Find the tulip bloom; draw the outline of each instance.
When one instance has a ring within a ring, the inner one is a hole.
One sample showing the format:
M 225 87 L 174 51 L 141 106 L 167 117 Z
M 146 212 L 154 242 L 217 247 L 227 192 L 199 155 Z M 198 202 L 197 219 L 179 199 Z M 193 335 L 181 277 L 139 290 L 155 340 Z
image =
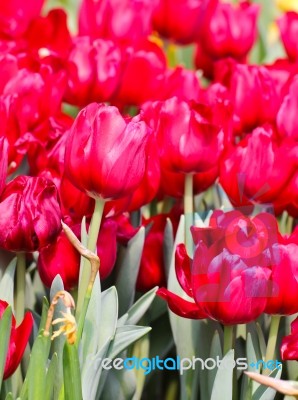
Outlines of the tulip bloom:
M 247 323 L 256 319 L 265 309 L 267 301 L 268 290 L 270 286 L 271 266 L 270 250 L 272 246 L 272 232 L 276 231 L 276 222 L 273 216 L 263 213 L 253 219 L 249 218 L 236 211 L 225 214 L 221 212 L 213 214 L 211 226 L 204 228 L 194 228 L 193 233 L 196 245 L 193 261 L 188 257 L 184 244 L 177 246 L 175 262 L 177 278 L 182 288 L 192 301 L 185 300 L 162 288 L 158 294 L 167 300 L 171 310 L 179 315 L 189 318 L 208 318 L 217 320 L 225 325 Z
M 218 1 L 219 0 L 174 0 L 170 1 L 164 0 L 160 0 L 158 6 L 154 9 L 153 18 L 153 28 L 162 36 L 182 44 L 189 44 L 197 40 L 203 23 L 208 23 L 212 9 L 214 8 Z
M 283 361 L 288 360 L 294 360 L 298 361 L 298 318 L 297 318 L 292 322 L 291 327 L 291 334 L 287 336 L 282 339 L 281 347 L 280 349 L 281 357 Z
M 64 232 L 61 232 L 55 241 L 40 250 L 37 267 L 42 281 L 47 287 L 51 286 L 53 280 L 58 273 L 61 276 L 65 289 L 70 290 L 76 288 L 78 284 L 80 268 L 80 255 L 68 239 Z M 109 219 L 103 221 L 98 237 L 97 244 L 97 253 L 100 259 L 100 268 L 99 272 L 101 279 L 107 278 L 112 271 L 115 264 L 117 251 L 116 233 L 118 227 L 116 222 Z M 78 224 L 70 227 L 79 239 L 80 237 L 81 225 Z
M 0 34 L 7 37 L 14 38 L 20 37 L 25 32 L 29 25 L 32 20 L 39 15 L 43 5 L 44 0 L 36 0 L 33 2 L 25 2 L 18 0 L 12 0 L 8 2 L 2 1 L 0 11 Z
M 215 80 L 228 88 L 232 102 L 234 106 L 234 128 L 237 133 L 247 132 L 267 122 L 274 122 L 281 100 L 281 93 L 278 91 L 276 83 L 268 70 L 263 66 L 256 66 L 241 64 L 237 64 L 233 59 L 227 59 L 219 61 L 215 64 Z
M 237 5 L 219 2 L 213 11 L 210 18 L 210 23 L 204 25 L 204 27 L 201 31 L 201 35 L 202 39 L 200 43 L 204 52 L 215 61 L 221 58 L 232 57 L 238 60 L 243 60 L 251 49 L 255 41 L 257 33 L 257 18 L 259 10 L 259 6 L 255 4 L 250 4 L 247 0 Z
M 113 99 L 116 104 L 125 105 L 140 105 L 146 101 L 158 99 L 163 89 L 167 64 L 166 57 L 162 49 L 155 43 L 148 40 L 143 40 L 138 42 L 134 46 L 127 47 L 125 51 L 123 63 L 123 69 L 118 88 Z
M 12 316 L 12 321 L 10 338 L 8 348 L 4 370 L 4 374 L 3 378 L 6 379 L 10 377 L 15 371 L 20 363 L 31 333 L 33 325 L 33 318 L 31 313 L 27 312 L 21 324 L 16 328 L 16 322 L 14 316 Z M 7 302 L 0 300 L 0 321 L 4 312 L 8 306 Z
M 109 0 L 99 2 L 95 0 L 82 0 L 79 14 L 79 35 L 87 35 L 93 38 L 102 38 L 115 40 L 123 44 L 133 43 L 139 39 L 147 37 L 151 31 L 151 17 L 154 6 L 155 7 L 157 0 L 140 0 L 136 1 L 126 0 Z
M 30 252 L 35 251 L 47 245 L 55 239 L 61 229 L 61 216 L 60 207 L 58 201 L 57 189 L 53 183 L 46 179 L 37 177 L 19 176 L 6 185 L 0 199 L 0 247 L 10 251 L 25 251 Z
M 291 11 L 286 13 L 281 17 L 280 17 L 278 21 L 278 25 L 280 30 L 281 36 L 285 49 L 290 61 L 297 62 L 298 58 L 298 46 L 297 42 L 298 26 L 298 12 Z
M 144 176 L 147 157 L 147 148 L 150 138 L 150 132 L 148 127 L 139 115 L 130 119 L 124 119 L 116 107 L 92 103 L 79 113 L 69 133 L 66 145 L 65 160 L 65 169 L 66 175 L 75 186 L 92 197 L 100 197 L 104 199 L 115 199 L 126 196 L 138 187 Z
M 78 37 L 73 39 L 73 45 L 70 52 L 67 63 L 68 77 L 68 84 L 64 99 L 71 104 L 80 106 L 84 106 L 93 101 L 108 101 L 114 93 L 119 84 L 121 71 L 121 54 L 120 50 L 112 41 L 100 39 L 94 41 L 89 37 Z
M 233 204 L 238 205 L 252 204 L 252 202 L 261 203 L 273 203 L 285 191 L 289 182 L 296 171 L 298 159 L 297 145 L 287 141 L 279 143 L 274 140 L 272 130 L 264 127 L 255 129 L 252 134 L 247 136 L 233 148 L 230 148 L 227 152 L 220 168 L 220 182 Z
M 67 26 L 67 13 L 62 9 L 53 9 L 45 16 L 40 16 L 31 23 L 25 35 L 25 38 L 30 52 L 35 51 L 41 58 L 44 56 L 53 55 L 61 58 L 66 59 L 69 53 L 71 45 L 71 36 Z
M 297 141 L 298 139 L 298 125 L 296 116 L 296 112 L 298 105 L 298 77 L 295 77 L 290 85 L 288 94 L 284 98 L 280 108 L 277 115 L 277 122 L 278 132 L 281 137 L 287 137 L 293 139 Z
M 180 101 L 176 96 L 163 102 L 148 103 L 144 105 L 145 113 L 145 118 L 156 133 L 157 139 L 159 145 L 161 162 L 162 167 L 170 172 L 179 173 L 194 173 L 205 172 L 215 167 L 217 164 L 223 148 L 223 132 L 220 126 L 216 125 L 212 119 L 212 109 L 203 105 Z
M 147 291 L 156 286 L 164 286 L 166 282 L 165 274 L 164 255 L 163 246 L 164 232 L 166 225 L 167 215 L 159 214 L 145 221 L 144 226 L 152 225 L 146 237 L 137 280 L 136 287 L 138 291 Z

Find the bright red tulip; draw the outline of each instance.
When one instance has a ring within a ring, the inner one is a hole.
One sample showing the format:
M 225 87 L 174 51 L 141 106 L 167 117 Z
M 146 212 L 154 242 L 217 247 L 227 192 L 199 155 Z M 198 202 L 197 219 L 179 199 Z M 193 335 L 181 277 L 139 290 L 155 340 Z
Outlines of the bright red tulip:
M 298 318 L 297 318 L 292 322 L 291 327 L 291 334 L 287 336 L 283 337 L 280 350 L 282 361 L 289 360 L 294 360 L 298 361 Z
M 164 232 L 166 225 L 167 215 L 161 214 L 153 217 L 145 221 L 144 226 L 152 225 L 146 237 L 138 276 L 136 286 L 137 290 L 142 291 L 147 291 L 156 286 L 164 286 L 166 282 L 165 271 L 163 246 L 164 236 Z
M 214 60 L 216 60 L 227 57 L 231 57 L 242 61 L 247 55 L 254 43 L 257 35 L 257 20 L 259 9 L 259 5 L 251 3 L 247 1 L 241 1 L 238 5 L 222 2 L 218 2 L 211 15 L 209 23 L 204 25 L 204 27 L 201 31 L 201 39 L 200 44 L 205 53 Z
M 194 173 L 205 172 L 214 168 L 217 164 L 223 148 L 223 138 L 224 134 L 220 126 L 216 125 L 212 120 L 212 109 L 203 105 L 181 101 L 176 96 L 163 102 L 148 103 L 144 105 L 145 113 L 145 118 L 156 133 L 157 139 L 159 145 L 161 162 L 162 167 L 170 172 L 179 173 Z
M 202 25 L 209 22 L 210 15 L 213 9 L 219 0 L 174 0 L 170 1 L 164 0 L 160 0 L 158 5 L 155 9 L 153 15 L 153 27 L 160 35 L 168 39 L 171 39 L 182 44 L 188 44 L 194 42 L 198 39 Z
M 148 127 L 139 115 L 131 119 L 122 117 L 116 107 L 92 103 L 79 113 L 69 133 L 66 145 L 65 162 L 65 169 L 66 175 L 75 186 L 93 197 L 100 197 L 106 199 L 115 199 L 126 196 L 136 189 L 141 182 L 144 176 L 148 154 L 147 149 L 150 139 L 150 132 Z
M 296 62 L 298 61 L 298 45 L 297 41 L 298 29 L 298 13 L 292 11 L 284 14 L 279 18 L 278 23 L 283 43 L 288 56 L 291 61 Z
M 29 51 L 37 53 L 41 58 L 46 57 L 49 55 L 53 55 L 63 59 L 67 58 L 71 47 L 71 36 L 67 24 L 67 17 L 66 12 L 62 9 L 53 9 L 45 16 L 40 16 L 32 21 L 25 35 L 25 38 Z
M 217 62 L 215 66 L 215 80 L 226 86 L 229 90 L 232 103 L 234 107 L 234 130 L 238 133 L 248 132 L 257 127 L 267 122 L 274 122 L 281 100 L 280 94 L 276 85 L 275 81 L 268 70 L 263 66 L 254 66 L 242 64 L 238 64 L 233 60 L 229 59 Z
M 21 324 L 16 328 L 16 322 L 14 316 L 12 318 L 11 330 L 10 337 L 4 370 L 4 374 L 3 378 L 6 379 L 10 377 L 15 371 L 20 363 L 31 333 L 33 325 L 33 318 L 31 313 L 27 312 Z M 0 299 L 0 321 L 2 317 L 4 312 L 8 306 L 8 303 Z
M 105 0 L 99 2 L 95 0 L 83 0 L 81 4 L 79 15 L 79 31 L 80 35 L 87 35 L 93 38 L 102 38 L 115 40 L 125 44 L 128 44 L 137 41 L 138 39 L 147 37 L 151 30 L 151 17 L 154 6 L 155 7 L 157 0 L 139 0 L 135 1 L 125 0 Z
M 166 73 L 163 92 L 161 97 L 162 101 L 171 97 L 176 96 L 180 99 L 185 101 L 192 100 L 198 100 L 199 93 L 200 89 L 200 85 L 198 77 L 195 71 L 189 70 L 182 67 L 178 67 L 172 70 L 170 68 Z
M 292 243 L 285 245 L 279 245 L 275 244 L 273 247 L 272 256 L 276 259 L 272 266 L 272 286 L 269 292 L 265 312 L 269 314 L 290 315 L 298 312 L 298 307 L 296 301 L 298 294 L 298 244 Z
M 94 41 L 89 37 L 85 36 L 74 38 L 72 48 L 68 58 L 68 85 L 65 95 L 65 99 L 68 103 L 80 106 L 84 106 L 93 101 L 108 101 L 114 93 L 120 82 L 121 71 L 121 53 L 119 48 L 112 41 L 100 39 Z
M 65 289 L 70 290 L 76 288 L 78 284 L 80 265 L 80 255 L 67 238 L 64 232 L 61 232 L 55 241 L 40 250 L 37 267 L 42 281 L 47 287 L 51 286 L 53 280 L 58 273 L 61 276 Z M 98 237 L 97 244 L 97 253 L 100 259 L 100 268 L 99 272 L 101 279 L 107 278 L 110 274 L 115 264 L 117 252 L 117 246 L 116 235 L 118 224 L 114 221 L 109 219 L 105 219 L 102 224 Z M 70 226 L 76 236 L 80 239 L 81 235 L 81 224 Z
M 39 15 L 44 2 L 44 0 L 36 0 L 32 2 L 27 2 L 16 0 L 6 1 L 2 0 L 0 8 L 0 35 L 4 37 L 13 38 L 19 37 L 24 34 L 30 23 L 33 19 Z
M 116 104 L 125 105 L 140 105 L 146 101 L 151 100 L 158 99 L 163 89 L 167 64 L 166 57 L 162 49 L 155 43 L 148 40 L 143 40 L 138 42 L 132 47 L 127 47 L 125 51 L 123 65 L 123 70 L 120 83 L 113 100 Z
M 290 85 L 288 94 L 284 98 L 278 113 L 277 116 L 277 122 L 278 132 L 281 137 L 287 137 L 293 139 L 297 141 L 298 139 L 298 124 L 296 116 L 296 112 L 298 105 L 298 77 L 295 77 Z
M 182 244 L 177 247 L 176 254 L 176 272 L 178 280 L 183 290 L 194 302 L 187 301 L 180 298 L 165 289 L 161 290 L 158 294 L 167 300 L 172 311 L 183 317 L 199 319 L 208 317 L 227 325 L 242 323 L 247 323 L 254 320 L 264 312 L 271 283 L 271 269 L 272 259 L 269 254 L 274 245 L 271 241 L 271 227 L 276 229 L 276 222 L 273 216 L 263 213 L 251 220 L 242 214 L 235 211 L 225 215 L 221 212 L 213 216 L 213 223 L 208 227 L 194 231 L 194 236 L 197 243 L 193 261 L 188 257 L 185 246 Z
M 30 252 L 35 251 L 51 243 L 57 236 L 61 228 L 61 214 L 57 196 L 57 189 L 51 181 L 37 177 L 19 176 L 6 185 L 0 197 L 0 247 L 10 251 L 25 251 Z
M 293 177 L 297 167 L 298 157 L 298 147 L 291 142 L 286 141 L 279 143 L 274 140 L 272 129 L 263 127 L 255 129 L 251 134 L 246 137 L 234 147 L 229 149 L 221 165 L 220 172 L 220 182 L 233 204 L 238 205 L 252 204 L 250 202 L 265 203 L 272 203 L 285 191 L 290 180 Z

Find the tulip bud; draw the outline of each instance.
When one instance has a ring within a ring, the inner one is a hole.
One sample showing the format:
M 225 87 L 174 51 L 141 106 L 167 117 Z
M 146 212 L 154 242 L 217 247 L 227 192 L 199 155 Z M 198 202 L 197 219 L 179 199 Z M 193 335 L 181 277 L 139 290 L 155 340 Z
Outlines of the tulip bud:
M 100 197 L 104 199 L 115 199 L 126 196 L 138 187 L 144 177 L 147 155 L 147 144 L 149 137 L 149 128 L 139 115 L 131 119 L 123 118 L 116 107 L 92 103 L 79 113 L 70 131 L 66 145 L 65 160 L 65 169 L 66 175 L 75 186 L 92 197 Z

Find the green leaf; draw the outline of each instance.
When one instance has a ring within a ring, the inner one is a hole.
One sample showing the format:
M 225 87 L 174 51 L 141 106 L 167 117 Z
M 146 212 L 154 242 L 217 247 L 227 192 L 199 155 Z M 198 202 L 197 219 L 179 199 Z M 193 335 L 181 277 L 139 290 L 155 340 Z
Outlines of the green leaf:
M 255 392 L 253 395 L 252 400 L 274 400 L 276 393 L 276 392 L 274 389 L 261 385 Z M 271 372 L 269 376 L 270 377 L 279 379 L 281 377 L 282 369 L 277 369 L 277 368 Z
M 250 332 L 248 332 L 247 335 L 246 347 L 247 357 L 248 367 L 248 371 L 256 372 L 260 372 L 261 365 L 259 363 L 257 367 L 254 366 L 250 366 L 253 365 L 260 359 L 256 354 L 257 349 L 256 351 L 257 344 L 256 342 L 252 340 L 252 336 Z M 259 386 L 258 382 L 253 381 L 252 384 L 252 394 L 256 391 Z
M 92 400 L 99 397 L 95 395 L 98 391 L 98 396 L 104 384 L 105 378 L 101 379 L 102 372 L 102 368 L 101 363 L 102 359 L 106 357 L 110 343 L 111 339 L 108 339 L 106 343 L 101 348 L 96 355 L 88 355 L 88 356 L 84 365 L 82 373 L 82 384 L 83 398 L 85 399 Z
M 58 357 L 57 353 L 54 353 L 52 357 L 51 361 L 49 365 L 46 377 L 46 390 L 44 395 L 44 399 L 47 400 L 52 400 L 52 398 L 55 398 L 54 391 L 55 384 L 55 380 L 59 377 L 58 368 Z
M 13 305 L 14 303 L 14 279 L 15 271 L 17 260 L 16 256 L 9 264 L 5 270 L 5 271 L 0 282 L 0 286 L 1 300 L 3 300 L 10 304 L 12 308 L 12 311 L 14 311 Z
M 144 244 L 145 236 L 145 230 L 142 226 L 137 233 L 129 242 L 125 252 L 124 258 L 121 263 L 119 267 L 116 282 L 116 286 L 118 294 L 119 300 L 119 315 L 121 316 L 126 313 L 129 308 L 133 304 L 135 293 L 135 288 Z
M 5 398 L 5 400 L 14 400 L 13 395 L 11 392 L 7 394 Z
M 110 399 L 125 400 L 132 399 L 136 391 L 136 380 L 135 375 L 133 370 L 127 370 L 123 369 L 121 370 L 111 370 L 108 375 L 104 387 L 101 398 L 101 400 L 112 400 Z
M 0 323 L 0 393 L 1 391 L 2 381 L 3 377 L 5 364 L 6 362 L 6 358 L 8 350 L 10 337 L 12 320 L 12 311 L 11 306 L 8 306 L 5 310 L 1 318 Z
M 64 382 L 64 386 L 65 400 L 82 400 L 81 374 L 78 354 L 78 350 L 76 346 L 69 344 L 66 340 L 63 352 L 63 366 Z
M 219 368 L 216 375 L 212 392 L 211 400 L 221 400 L 223 399 L 228 400 L 232 400 L 233 388 L 233 370 L 234 354 L 234 350 L 230 350 L 225 356 L 222 361 L 222 364 L 226 367 L 222 368 Z
M 101 313 L 100 322 L 100 329 L 96 332 L 98 347 L 97 345 L 97 349 L 99 349 L 106 343 L 109 338 L 113 338 L 115 334 L 117 324 L 118 312 L 118 297 L 116 288 L 113 286 L 108 289 L 102 293 L 101 301 L 102 301 Z
M 156 292 L 158 288 L 157 286 L 146 293 L 132 305 L 132 307 L 128 310 L 127 314 L 128 314 L 126 322 L 127 325 L 133 325 L 139 322 L 139 321 L 143 316 L 146 312 L 152 303 L 156 295 Z
M 87 358 L 88 354 L 96 354 L 98 347 L 98 335 L 101 334 L 101 330 L 105 324 L 101 323 L 101 307 L 102 301 L 101 286 L 100 281 L 98 273 L 92 290 L 90 301 L 88 306 L 85 320 L 83 329 L 82 340 L 82 346 L 83 360 L 82 365 L 84 364 L 84 360 Z
M 23 400 L 27 400 L 28 398 L 28 380 L 26 377 L 25 379 L 22 386 L 19 396 L 19 398 L 17 399 Z
M 211 345 L 210 354 L 210 358 L 216 359 L 217 355 L 221 360 L 223 355 L 222 350 L 220 336 L 218 332 L 219 331 L 215 331 L 212 341 Z M 208 374 L 208 381 L 209 393 L 212 393 L 212 389 L 214 385 L 215 379 L 217 372 L 217 368 L 213 368 L 215 369 L 210 370 Z
M 43 399 L 46 389 L 46 378 L 48 359 L 51 343 L 50 336 L 45 336 L 41 333 L 36 339 L 33 346 L 30 361 L 27 375 L 28 383 L 28 399 L 30 400 Z
M 151 330 L 151 327 L 133 326 L 128 325 L 121 327 L 117 327 L 115 335 L 108 352 L 108 358 L 112 358 L 116 357 L 119 353 L 125 349 L 131 344 L 146 334 Z
M 166 225 L 164 233 L 163 250 L 165 267 L 166 271 L 166 276 L 168 280 L 168 278 L 171 264 L 171 260 L 173 251 L 174 243 L 174 238 L 173 227 L 170 219 L 168 218 L 167 217 Z

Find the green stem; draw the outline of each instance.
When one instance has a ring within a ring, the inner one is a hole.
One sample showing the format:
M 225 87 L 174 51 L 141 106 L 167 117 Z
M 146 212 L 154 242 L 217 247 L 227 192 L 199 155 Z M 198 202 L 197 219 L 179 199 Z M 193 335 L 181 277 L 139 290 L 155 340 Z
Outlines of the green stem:
M 224 357 L 229 351 L 229 350 L 233 348 L 234 336 L 234 326 L 232 325 L 225 325 L 224 328 L 224 347 L 223 351 Z
M 16 311 L 15 309 L 17 325 L 19 325 L 22 321 L 24 317 L 25 303 L 25 297 L 26 275 L 26 256 L 24 252 L 18 252 L 17 255 L 16 281 Z
M 265 359 L 266 362 L 273 359 L 275 354 L 278 333 L 281 316 L 277 315 L 273 315 L 271 318 L 271 322 L 270 326 L 269 335 Z
M 101 221 L 103 213 L 105 201 L 102 199 L 96 199 L 95 204 L 95 208 L 92 217 L 88 233 L 88 239 L 87 248 L 93 252 L 95 251 L 96 247 L 97 240 L 100 228 Z M 84 259 L 83 265 L 83 269 L 81 275 L 79 286 L 77 307 L 76 316 L 79 317 L 82 310 L 87 289 L 89 283 L 91 270 L 90 265 L 88 260 Z
M 184 198 L 184 204 L 185 226 L 185 241 L 187 252 L 189 256 L 192 256 L 193 252 L 193 242 L 191 233 L 190 228 L 193 224 L 193 175 L 188 173 L 185 177 Z

